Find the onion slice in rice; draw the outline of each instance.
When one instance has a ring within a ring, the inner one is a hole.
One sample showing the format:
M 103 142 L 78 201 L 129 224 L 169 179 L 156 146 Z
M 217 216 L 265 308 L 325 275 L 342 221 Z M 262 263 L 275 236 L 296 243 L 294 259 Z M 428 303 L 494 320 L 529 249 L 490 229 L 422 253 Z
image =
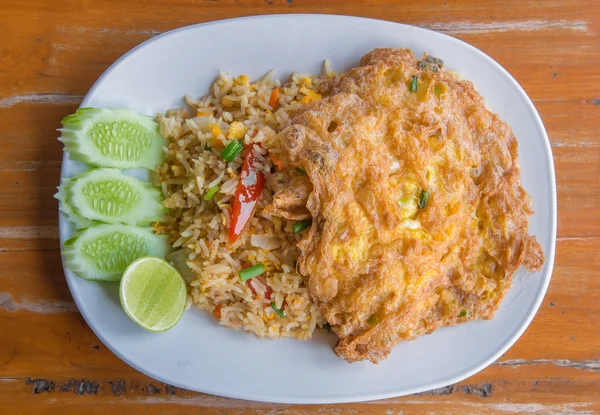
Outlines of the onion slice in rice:
M 278 238 L 270 236 L 253 234 L 250 239 L 252 246 L 260 248 L 266 250 L 271 250 L 279 248 L 281 246 L 281 242 Z

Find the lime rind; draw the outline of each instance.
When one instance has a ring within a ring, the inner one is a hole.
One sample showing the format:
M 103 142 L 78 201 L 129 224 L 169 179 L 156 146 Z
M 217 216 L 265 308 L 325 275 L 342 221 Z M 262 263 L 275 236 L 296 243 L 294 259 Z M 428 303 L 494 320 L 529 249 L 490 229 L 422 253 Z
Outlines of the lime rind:
M 119 225 L 102 224 L 80 230 L 74 237 L 65 242 L 62 253 L 63 253 L 65 265 L 74 273 L 84 279 L 96 281 L 119 281 L 126 268 L 134 261 L 139 258 L 149 256 L 164 257 L 168 250 L 168 242 L 166 236 L 154 234 L 150 228 L 142 228 L 134 226 L 118 224 Z
M 80 108 L 73 114 L 66 117 L 62 120 L 63 128 L 59 129 L 61 136 L 59 140 L 65 145 L 65 151 L 69 153 L 70 159 L 99 167 L 112 167 L 122 169 L 144 168 L 153 169 L 164 161 L 163 145 L 166 143 L 159 133 L 159 127 L 152 117 L 139 115 L 132 110 L 124 109 Z
M 163 196 L 161 192 L 150 184 L 131 176 L 126 175 L 115 169 L 101 168 L 86 171 L 69 180 L 68 185 L 57 194 L 65 210 L 69 210 L 73 218 L 81 222 L 80 218 L 107 223 L 120 223 L 144 226 L 154 222 L 163 220 L 166 209 L 162 205 Z
M 146 257 L 134 261 L 126 270 L 121 281 L 119 290 L 122 307 L 129 318 L 141 327 L 149 331 L 158 332 L 169 330 L 179 321 L 185 309 L 187 290 L 184 280 L 176 269 L 163 259 L 152 257 Z

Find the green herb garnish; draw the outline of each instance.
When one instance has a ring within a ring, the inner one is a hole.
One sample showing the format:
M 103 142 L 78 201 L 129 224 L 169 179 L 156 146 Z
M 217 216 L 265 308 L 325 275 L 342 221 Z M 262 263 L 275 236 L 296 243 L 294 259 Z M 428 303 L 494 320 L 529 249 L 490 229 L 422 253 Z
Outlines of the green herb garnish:
M 465 317 L 467 314 L 466 310 L 462 310 L 459 314 L 458 317 Z
M 270 305 L 277 314 L 282 318 L 286 317 L 282 310 L 276 307 L 275 303 L 271 303 Z
M 208 190 L 204 196 L 203 199 L 207 201 L 211 200 L 215 195 L 219 189 L 219 186 L 217 185 L 208 189 Z
M 294 233 L 298 233 L 307 228 L 311 226 L 312 222 L 312 220 L 306 220 L 295 223 L 296 224 L 292 225 L 292 229 Z
M 379 323 L 380 321 L 380 320 L 376 315 L 372 315 L 367 321 L 369 325 L 375 325 Z
M 233 161 L 238 154 L 242 151 L 243 147 L 243 146 L 240 141 L 236 140 L 230 142 L 226 147 L 220 154 L 222 158 L 228 162 L 229 162 Z
M 239 272 L 240 280 L 243 282 L 250 279 L 260 275 L 264 273 L 264 265 L 262 264 L 258 264 L 251 267 L 244 269 Z
M 414 74 L 411 78 L 410 82 L 410 86 L 409 88 L 411 92 L 416 92 L 418 88 L 418 77 L 415 75 Z
M 307 174 L 305 170 L 300 168 L 296 167 L 296 171 L 301 174 L 305 175 Z
M 430 193 L 426 190 L 422 190 L 420 195 L 419 197 L 418 208 L 421 209 L 425 208 L 427 205 L 430 195 Z
M 443 60 L 432 56 L 427 56 L 426 61 L 435 65 L 442 67 L 444 63 L 443 64 Z

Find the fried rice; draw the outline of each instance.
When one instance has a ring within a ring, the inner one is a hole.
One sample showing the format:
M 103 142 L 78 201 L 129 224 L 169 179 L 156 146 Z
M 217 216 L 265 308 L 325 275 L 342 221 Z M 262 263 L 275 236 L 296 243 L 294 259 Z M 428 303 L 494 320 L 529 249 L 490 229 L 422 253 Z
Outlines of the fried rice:
M 184 249 L 187 266 L 193 271 L 187 303 L 210 313 L 224 326 L 249 331 L 261 337 L 277 338 L 281 337 L 310 338 L 314 329 L 325 324 L 318 308 L 311 300 L 303 278 L 296 272 L 297 244 L 303 234 L 292 232 L 294 222 L 262 213 L 263 208 L 273 200 L 272 174 L 277 168 L 278 156 L 282 152 L 276 135 L 289 124 L 290 118 L 301 106 L 321 98 L 318 85 L 333 74 L 326 61 L 323 77 L 296 73 L 283 85 L 270 73 L 254 83 L 245 75 L 234 77 L 222 72 L 213 84 L 208 95 L 199 99 L 185 96 L 186 108 L 173 109 L 158 115 L 161 135 L 170 141 L 165 149 L 166 162 L 157 172 L 158 181 L 166 199 L 164 204 L 169 210 L 166 222 L 155 225 L 158 233 L 168 234 L 175 249 Z M 253 148 L 267 180 L 254 215 L 239 238 L 231 245 L 228 238 L 232 206 L 243 162 L 242 152 L 229 164 L 219 155 L 232 140 L 242 140 L 244 145 L 261 143 Z M 266 269 L 263 275 L 242 282 L 238 271 L 262 263 Z M 215 186 L 219 189 L 211 199 L 206 192 Z

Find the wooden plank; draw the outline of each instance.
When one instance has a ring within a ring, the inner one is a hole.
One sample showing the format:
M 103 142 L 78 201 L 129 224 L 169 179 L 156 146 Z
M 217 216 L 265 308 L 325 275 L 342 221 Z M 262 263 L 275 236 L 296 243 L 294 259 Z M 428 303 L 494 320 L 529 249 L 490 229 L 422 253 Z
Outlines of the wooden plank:
M 43 99 L 44 94 L 51 93 L 73 102 L 72 94 L 78 96 L 86 92 L 95 78 L 119 56 L 141 41 L 172 28 L 203 21 L 257 13 L 302 12 L 315 11 L 333 13 L 359 14 L 434 28 L 460 37 L 489 53 L 506 66 L 536 99 L 555 99 L 559 93 L 562 99 L 580 95 L 582 82 L 597 83 L 599 74 L 594 69 L 599 57 L 597 38 L 591 34 L 590 20 L 598 17 L 598 11 L 585 6 L 585 2 L 562 3 L 554 8 L 560 18 L 548 19 L 549 9 L 529 0 L 518 11 L 489 6 L 498 4 L 493 2 L 474 8 L 467 3 L 458 2 L 438 8 L 432 8 L 409 1 L 397 2 L 383 1 L 368 5 L 352 4 L 348 7 L 342 2 L 319 3 L 295 0 L 291 2 L 254 0 L 241 5 L 233 1 L 202 2 L 196 13 L 177 13 L 187 7 L 187 3 L 173 2 L 168 4 L 172 12 L 159 17 L 141 1 L 128 2 L 130 13 L 125 20 L 110 18 L 121 7 L 99 2 L 88 4 L 64 1 L 50 8 L 41 0 L 29 2 L 13 4 L 14 12 L 24 20 L 16 20 L 7 15 L 5 24 L 0 27 L 0 35 L 10 35 L 13 44 L 10 57 L 4 63 L 11 71 L 0 71 L 0 82 L 6 85 L 0 98 L 13 102 L 21 97 Z M 546 83 L 551 75 L 559 71 L 563 77 L 562 83 L 549 89 Z M 50 19 L 49 24 L 39 24 L 43 19 Z
M 26 407 L 32 411 L 42 408 L 61 409 L 65 406 L 88 412 L 100 403 L 102 412 L 115 405 L 119 408 L 136 413 L 162 413 L 168 409 L 184 410 L 194 408 L 204 414 L 233 414 L 241 410 L 255 414 L 266 414 L 274 412 L 285 414 L 300 414 L 317 412 L 326 414 L 343 413 L 393 414 L 400 413 L 424 413 L 421 411 L 442 411 L 454 414 L 474 414 L 491 411 L 496 414 L 521 413 L 550 414 L 591 414 L 600 409 L 599 403 L 593 396 L 598 391 L 599 371 L 584 368 L 560 366 L 564 362 L 546 362 L 546 363 L 492 366 L 484 375 L 476 375 L 468 381 L 422 394 L 358 404 L 306 406 L 262 403 L 227 399 L 188 391 L 161 383 L 137 374 L 121 378 L 116 372 L 107 377 L 97 373 L 95 377 L 45 377 L 0 379 L 0 396 L 3 400 L 5 409 L 23 409 L 23 405 L 14 398 L 25 393 L 31 396 Z M 57 401 L 63 405 L 57 408 Z

